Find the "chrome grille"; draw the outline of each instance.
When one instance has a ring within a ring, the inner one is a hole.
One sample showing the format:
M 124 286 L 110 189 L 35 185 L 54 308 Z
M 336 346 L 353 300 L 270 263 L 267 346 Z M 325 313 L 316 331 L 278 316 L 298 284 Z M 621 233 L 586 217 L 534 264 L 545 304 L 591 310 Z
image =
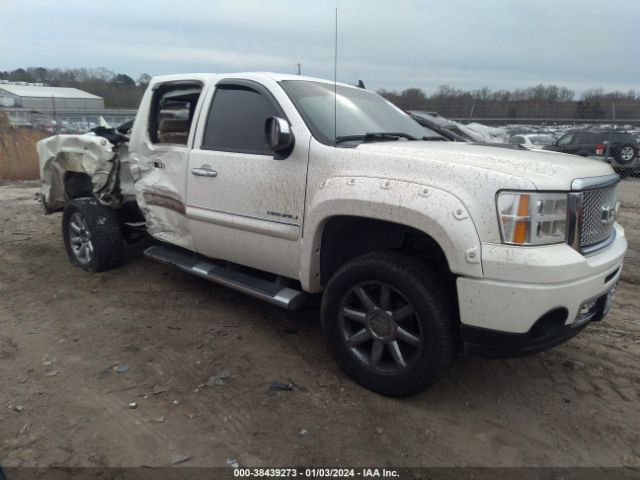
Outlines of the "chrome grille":
M 611 209 L 615 208 L 617 200 L 615 187 L 583 191 L 582 195 L 582 212 L 579 239 L 580 239 L 580 247 L 587 247 L 597 244 L 606 240 L 613 234 L 614 228 L 614 222 L 606 220 L 611 213 Z

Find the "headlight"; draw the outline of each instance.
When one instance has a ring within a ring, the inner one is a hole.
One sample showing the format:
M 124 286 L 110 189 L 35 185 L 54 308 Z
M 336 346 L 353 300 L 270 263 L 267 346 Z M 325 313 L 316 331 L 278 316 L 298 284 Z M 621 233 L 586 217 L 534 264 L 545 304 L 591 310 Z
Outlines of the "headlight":
M 566 241 L 567 235 L 567 193 L 534 193 L 512 192 L 501 192 L 498 196 L 497 205 L 502 241 L 507 244 L 524 245 L 539 245 L 561 243 Z

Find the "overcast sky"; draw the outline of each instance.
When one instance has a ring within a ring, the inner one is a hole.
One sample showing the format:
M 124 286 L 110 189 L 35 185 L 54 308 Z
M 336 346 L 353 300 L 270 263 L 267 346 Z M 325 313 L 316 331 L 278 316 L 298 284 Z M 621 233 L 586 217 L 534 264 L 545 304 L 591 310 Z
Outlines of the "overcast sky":
M 640 89 L 640 0 L 340 0 L 322 1 L 300 0 L 189 0 L 153 1 L 0 0 L 0 70 L 31 66 L 58 67 L 105 67 L 137 78 L 140 73 L 159 74 L 186 72 L 227 72 L 257 70 L 295 73 L 296 63 L 301 63 L 303 74 L 333 79 L 334 24 L 335 6 L 338 10 L 338 80 L 351 83 L 363 79 L 368 88 L 402 89 L 415 86 L 432 93 L 441 83 L 464 89 L 482 88 L 519 88 L 549 82 L 581 92 L 586 88 Z

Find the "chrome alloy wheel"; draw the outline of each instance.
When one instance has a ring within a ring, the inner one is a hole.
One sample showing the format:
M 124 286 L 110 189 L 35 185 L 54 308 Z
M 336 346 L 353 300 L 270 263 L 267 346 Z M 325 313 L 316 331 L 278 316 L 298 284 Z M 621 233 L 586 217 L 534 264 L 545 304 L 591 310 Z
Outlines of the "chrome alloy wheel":
M 621 159 L 625 162 L 630 162 L 633 158 L 635 153 L 633 147 L 629 146 L 626 146 L 621 150 L 620 155 Z
M 85 265 L 91 262 L 94 250 L 88 225 L 83 215 L 79 212 L 74 212 L 69 220 L 68 226 L 69 240 L 73 254 L 76 259 L 80 264 Z
M 422 351 L 423 333 L 413 305 L 397 290 L 384 282 L 362 282 L 348 291 L 343 297 L 339 312 L 339 322 L 342 338 L 347 348 L 358 360 L 377 373 L 390 374 L 398 373 L 409 367 Z

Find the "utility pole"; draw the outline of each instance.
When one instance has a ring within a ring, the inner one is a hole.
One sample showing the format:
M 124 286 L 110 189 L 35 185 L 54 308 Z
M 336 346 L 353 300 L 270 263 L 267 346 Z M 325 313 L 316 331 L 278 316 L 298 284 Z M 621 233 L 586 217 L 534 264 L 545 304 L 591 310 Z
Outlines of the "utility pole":
M 301 75 L 301 65 L 302 67 L 301 63 L 297 63 L 296 65 L 297 69 L 297 75 Z
M 53 115 L 55 123 L 55 129 L 56 133 L 59 133 L 59 126 L 56 113 L 55 98 L 54 94 L 53 96 L 52 94 L 52 101 Z

